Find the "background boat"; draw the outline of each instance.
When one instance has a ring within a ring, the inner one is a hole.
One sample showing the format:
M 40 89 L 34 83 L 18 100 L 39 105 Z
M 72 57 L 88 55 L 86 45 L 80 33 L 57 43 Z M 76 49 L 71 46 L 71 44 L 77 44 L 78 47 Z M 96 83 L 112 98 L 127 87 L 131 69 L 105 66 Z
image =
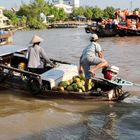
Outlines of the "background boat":
M 13 42 L 12 35 L 13 34 L 9 31 L 4 31 L 2 32 L 4 33 L 0 32 L 0 45 L 4 45 L 9 44 Z

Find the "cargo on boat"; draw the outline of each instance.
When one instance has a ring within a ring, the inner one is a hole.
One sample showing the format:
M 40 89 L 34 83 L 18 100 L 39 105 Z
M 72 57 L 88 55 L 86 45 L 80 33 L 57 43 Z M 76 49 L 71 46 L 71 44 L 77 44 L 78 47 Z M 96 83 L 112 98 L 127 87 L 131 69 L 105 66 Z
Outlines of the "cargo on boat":
M 77 86 L 80 81 L 75 78 L 80 76 L 78 74 L 78 69 L 76 65 L 66 62 L 58 61 L 60 60 L 50 59 L 50 60 L 58 66 L 54 68 L 50 66 L 45 67 L 43 71 L 35 73 L 29 72 L 26 67 L 27 63 L 27 60 L 25 56 L 27 49 L 27 48 L 17 46 L 13 45 L 7 45 L 6 47 L 4 46 L 0 47 L 0 86 L 14 90 L 18 90 L 27 92 L 32 94 L 33 96 L 47 98 L 60 98 L 71 99 L 69 98 L 78 99 L 89 99 L 105 101 L 111 100 L 114 101 L 118 101 L 122 100 L 127 97 L 129 96 L 128 92 L 123 91 L 122 86 L 122 85 L 127 84 L 127 81 L 123 81 L 116 78 L 115 81 L 113 77 L 110 79 L 99 78 L 95 78 L 91 79 L 92 86 L 90 88 L 88 92 L 85 92 L 84 87 L 84 79 L 81 80 L 83 80 L 82 85 Z M 67 84 L 63 85 L 63 89 L 59 87 L 62 82 L 67 82 Z M 112 67 L 109 71 L 114 70 L 111 70 L 115 67 Z M 114 72 L 118 72 L 116 68 Z M 74 88 L 70 88 L 71 85 Z

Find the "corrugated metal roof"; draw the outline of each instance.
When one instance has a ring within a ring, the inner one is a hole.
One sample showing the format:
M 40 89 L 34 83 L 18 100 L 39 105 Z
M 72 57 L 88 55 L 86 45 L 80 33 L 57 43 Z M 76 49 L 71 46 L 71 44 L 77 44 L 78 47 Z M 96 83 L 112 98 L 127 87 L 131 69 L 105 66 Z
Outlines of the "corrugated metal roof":
M 28 48 L 24 46 L 12 45 L 3 45 L 5 46 L 0 46 L 0 56 L 2 56 L 14 53 L 15 52 L 19 52 L 23 50 L 26 50 Z

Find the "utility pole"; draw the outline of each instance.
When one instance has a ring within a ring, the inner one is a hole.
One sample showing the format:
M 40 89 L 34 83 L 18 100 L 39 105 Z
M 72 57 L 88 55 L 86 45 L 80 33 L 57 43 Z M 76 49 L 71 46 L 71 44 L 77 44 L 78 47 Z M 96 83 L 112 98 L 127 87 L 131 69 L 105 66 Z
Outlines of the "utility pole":
M 130 9 L 132 13 L 133 11 L 132 5 L 133 7 L 132 2 L 133 4 L 132 0 L 130 2 Z

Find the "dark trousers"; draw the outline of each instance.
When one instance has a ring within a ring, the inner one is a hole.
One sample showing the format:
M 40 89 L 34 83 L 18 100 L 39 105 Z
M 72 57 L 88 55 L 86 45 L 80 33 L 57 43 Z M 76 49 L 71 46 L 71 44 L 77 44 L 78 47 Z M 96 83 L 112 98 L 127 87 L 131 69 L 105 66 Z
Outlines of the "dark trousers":
M 43 68 L 28 68 L 28 71 L 34 73 L 41 74 L 45 72 L 46 70 Z

